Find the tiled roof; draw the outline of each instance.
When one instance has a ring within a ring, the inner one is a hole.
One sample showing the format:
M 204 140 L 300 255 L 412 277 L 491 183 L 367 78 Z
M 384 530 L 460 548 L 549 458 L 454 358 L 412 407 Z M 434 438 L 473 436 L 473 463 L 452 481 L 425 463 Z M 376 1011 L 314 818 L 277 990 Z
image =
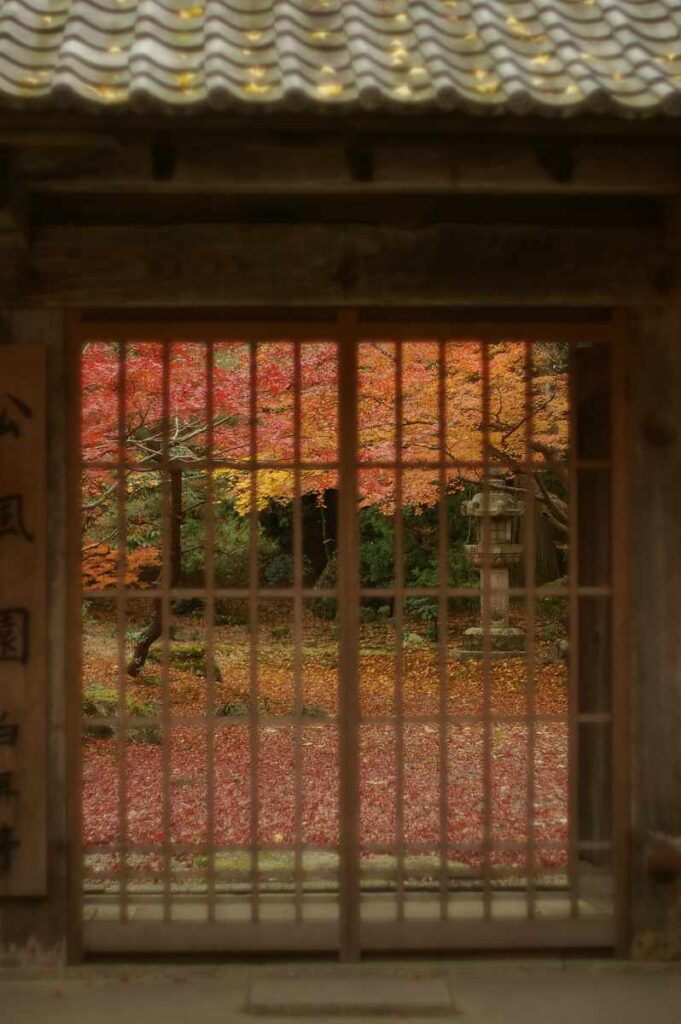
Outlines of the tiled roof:
M 0 0 L 0 95 L 3 103 L 52 104 L 77 100 L 113 107 L 230 108 L 298 109 L 302 107 L 352 109 L 462 109 L 474 113 L 510 111 L 565 114 L 588 110 L 628 113 L 681 113 L 681 3 L 674 0 L 323 0 Z

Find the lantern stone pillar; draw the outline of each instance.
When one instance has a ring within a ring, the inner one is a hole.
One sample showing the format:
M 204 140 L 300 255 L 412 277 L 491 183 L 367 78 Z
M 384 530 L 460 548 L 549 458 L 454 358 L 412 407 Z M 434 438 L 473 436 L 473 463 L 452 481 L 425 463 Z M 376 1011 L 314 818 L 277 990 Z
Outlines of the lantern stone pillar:
M 465 548 L 469 560 L 480 570 L 481 594 L 484 602 L 486 584 L 490 589 L 489 654 L 496 659 L 523 656 L 525 649 L 525 632 L 510 625 L 510 568 L 521 561 L 523 548 L 518 539 L 520 518 L 524 513 L 524 505 L 500 474 L 492 472 L 486 503 L 484 491 L 480 491 L 469 501 L 462 504 L 462 511 L 473 519 L 476 541 Z M 464 634 L 464 646 L 456 653 L 459 658 L 483 658 L 485 646 L 485 623 L 481 606 L 481 626 L 468 628 Z M 485 572 L 486 563 L 490 568 Z

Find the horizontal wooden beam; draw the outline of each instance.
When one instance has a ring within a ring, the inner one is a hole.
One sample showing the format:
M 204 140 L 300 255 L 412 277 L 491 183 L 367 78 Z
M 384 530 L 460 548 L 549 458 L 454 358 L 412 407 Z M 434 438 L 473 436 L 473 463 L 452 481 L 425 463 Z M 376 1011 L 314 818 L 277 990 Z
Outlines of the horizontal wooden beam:
M 163 953 L 182 952 L 190 949 L 194 952 L 217 952 L 326 951 L 338 948 L 337 925 L 324 922 L 294 923 L 266 922 L 255 925 L 239 922 L 211 924 L 186 920 L 167 924 L 155 921 L 116 922 L 96 919 L 84 923 L 85 948 L 92 953 Z M 362 947 L 368 950 L 421 950 L 522 949 L 528 948 L 562 950 L 578 946 L 593 949 L 613 948 L 615 937 L 611 919 L 574 920 L 559 918 L 551 920 L 501 919 L 490 921 L 463 918 L 446 921 L 409 921 L 407 928 L 394 922 L 366 923 L 362 925 Z
M 330 225 L 373 225 L 421 228 L 427 225 L 474 225 L 606 228 L 661 228 L 666 224 L 667 197 L 638 196 L 552 195 L 494 195 L 450 193 L 411 189 L 382 189 L 372 192 L 362 187 L 349 190 L 294 192 L 270 189 L 236 190 L 235 194 L 203 192 L 141 193 L 118 192 L 114 195 L 98 192 L 35 194 L 31 197 L 31 220 L 36 227 L 49 226 L 174 225 Z
M 523 116 L 473 116 L 464 114 L 415 111 L 402 113 L 370 112 L 281 113 L 266 115 L 249 110 L 241 113 L 202 112 L 170 114 L 113 111 L 101 108 L 96 110 L 0 110 L 0 144 L 32 145 L 36 140 L 41 143 L 47 138 L 59 142 L 76 139 L 108 136 L 118 138 L 135 136 L 147 139 L 160 131 L 184 138 L 205 134 L 251 137 L 256 133 L 311 132 L 328 135 L 346 132 L 388 135 L 409 134 L 430 138 L 437 134 L 452 138 L 504 136 L 517 137 L 530 136 L 583 138 L 587 136 L 631 139 L 646 138 L 681 138 L 681 119 L 664 116 L 656 117 L 624 118 L 605 114 L 567 117 Z
M 606 228 L 445 224 L 410 228 L 363 225 L 281 225 L 229 224 L 204 226 L 115 228 L 46 228 L 37 232 L 29 252 L 0 251 L 0 300 L 11 304 L 20 301 L 91 307 L 285 306 L 370 305 L 374 306 L 533 305 L 571 306 L 670 302 L 679 294 L 678 256 L 661 249 L 659 233 L 654 227 Z
M 635 146 L 614 140 L 586 141 L 539 138 L 532 140 L 506 139 L 424 140 L 340 137 L 315 139 L 285 137 L 230 141 L 216 145 L 214 139 L 141 144 L 138 139 L 118 144 L 99 143 L 84 149 L 45 147 L 17 153 L 16 170 L 28 190 L 44 195 L 85 194 L 203 195 L 207 194 L 240 196 L 297 194 L 320 197 L 338 191 L 359 195 L 428 191 L 435 195 L 466 194 L 573 195 L 677 195 L 681 190 L 681 149 L 669 141 L 641 143 Z

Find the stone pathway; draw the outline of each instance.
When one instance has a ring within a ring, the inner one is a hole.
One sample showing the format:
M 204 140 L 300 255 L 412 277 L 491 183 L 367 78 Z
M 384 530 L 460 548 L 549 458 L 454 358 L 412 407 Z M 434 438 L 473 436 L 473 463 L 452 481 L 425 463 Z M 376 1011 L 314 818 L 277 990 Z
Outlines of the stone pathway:
M 273 1024 L 277 1021 L 313 1020 L 322 1024 L 346 1020 L 351 1024 L 366 1024 L 370 1021 L 399 1019 L 414 1024 L 435 1019 L 474 1024 L 639 1024 L 643 1020 L 663 1024 L 681 1024 L 681 965 L 645 964 L 599 960 L 484 960 L 463 960 L 370 962 L 349 966 L 318 962 L 280 964 L 233 963 L 229 965 L 92 965 L 55 971 L 6 969 L 0 972 L 0 1018 L 4 1024 L 33 1024 L 37 1021 L 63 1024 Z M 452 1012 L 442 1006 L 445 991 L 451 995 Z M 342 989 L 347 992 L 347 1003 L 343 1004 Z

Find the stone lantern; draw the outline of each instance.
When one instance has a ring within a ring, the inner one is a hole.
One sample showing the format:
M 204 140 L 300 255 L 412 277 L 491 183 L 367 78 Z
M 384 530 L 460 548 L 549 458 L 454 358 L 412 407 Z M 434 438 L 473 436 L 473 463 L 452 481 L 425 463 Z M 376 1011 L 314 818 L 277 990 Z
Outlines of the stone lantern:
M 524 505 L 503 477 L 500 471 L 491 471 L 486 513 L 484 508 L 485 496 L 483 491 L 478 492 L 471 500 L 462 504 L 462 512 L 474 520 L 475 542 L 465 546 L 467 557 L 480 571 L 482 590 L 487 584 L 483 570 L 485 560 L 484 551 L 485 519 L 489 519 L 489 560 L 490 614 L 489 647 L 491 657 L 497 659 L 522 656 L 525 649 L 525 634 L 523 630 L 509 626 L 509 576 L 511 566 L 518 564 L 523 556 L 523 545 L 519 542 L 520 520 L 524 513 Z M 481 608 L 481 626 L 467 629 L 464 634 L 464 647 L 458 653 L 459 658 L 482 658 L 484 650 L 484 625 Z

